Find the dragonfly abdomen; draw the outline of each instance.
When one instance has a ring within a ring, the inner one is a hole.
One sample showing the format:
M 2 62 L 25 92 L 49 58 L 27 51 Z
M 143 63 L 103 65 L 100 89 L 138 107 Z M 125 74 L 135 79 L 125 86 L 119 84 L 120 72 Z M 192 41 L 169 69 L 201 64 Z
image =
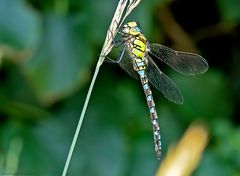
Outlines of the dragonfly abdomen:
M 141 70 L 137 72 L 140 76 L 140 79 L 143 87 L 147 102 L 149 108 L 151 121 L 153 129 L 154 140 L 155 146 L 155 150 L 157 154 L 157 158 L 160 159 L 161 153 L 161 143 L 160 128 L 158 122 L 158 116 L 157 114 L 155 105 L 152 94 L 148 80 L 145 74 L 145 70 Z

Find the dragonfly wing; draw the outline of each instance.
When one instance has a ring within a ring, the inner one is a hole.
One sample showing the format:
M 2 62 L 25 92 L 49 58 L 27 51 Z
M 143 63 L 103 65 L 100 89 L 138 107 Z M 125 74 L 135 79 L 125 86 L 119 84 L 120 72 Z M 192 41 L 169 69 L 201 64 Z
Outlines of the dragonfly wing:
M 118 62 L 121 68 L 126 71 L 129 75 L 135 79 L 139 80 L 139 76 L 137 72 L 133 69 L 133 65 L 132 60 L 129 56 L 127 52 L 125 46 L 122 51 L 119 60 L 118 58 Z
M 170 101 L 178 104 L 182 104 L 183 102 L 183 98 L 180 91 L 172 80 L 169 78 L 159 69 L 150 56 L 146 55 L 148 62 L 148 67 L 146 71 L 146 74 L 151 84 L 152 84 Z
M 152 43 L 149 48 L 149 52 L 154 56 L 167 64 L 175 70 L 180 73 L 186 75 L 190 75 L 201 74 L 207 71 L 208 67 L 208 63 L 207 62 L 204 58 L 199 55 L 191 53 L 185 52 L 176 51 L 172 49 L 160 44 Z

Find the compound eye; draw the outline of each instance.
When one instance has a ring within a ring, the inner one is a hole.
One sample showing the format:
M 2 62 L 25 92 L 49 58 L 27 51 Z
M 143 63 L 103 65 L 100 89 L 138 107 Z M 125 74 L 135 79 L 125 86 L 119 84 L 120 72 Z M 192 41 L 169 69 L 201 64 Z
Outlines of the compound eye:
M 135 27 L 136 32 L 141 32 L 141 29 L 139 27 Z

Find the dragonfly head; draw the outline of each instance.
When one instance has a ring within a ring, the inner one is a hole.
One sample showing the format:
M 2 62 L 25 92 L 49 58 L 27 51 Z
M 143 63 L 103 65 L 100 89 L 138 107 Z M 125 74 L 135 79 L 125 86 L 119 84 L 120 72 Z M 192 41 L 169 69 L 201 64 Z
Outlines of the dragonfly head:
M 131 35 L 135 36 L 141 33 L 141 30 L 137 22 L 133 21 L 135 22 L 129 22 L 123 26 L 122 31 L 123 35 L 127 36 Z

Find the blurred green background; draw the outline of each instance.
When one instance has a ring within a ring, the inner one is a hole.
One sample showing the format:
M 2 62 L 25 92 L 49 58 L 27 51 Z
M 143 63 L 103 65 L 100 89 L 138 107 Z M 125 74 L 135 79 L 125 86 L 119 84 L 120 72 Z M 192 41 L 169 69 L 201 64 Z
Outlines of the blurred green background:
M 107 0 L 52 0 L 48 1 L 32 0 L 0 0 L 0 175 L 11 173 L 27 174 L 37 176 L 52 176 L 61 175 L 67 155 L 97 60 L 103 44 L 107 30 L 118 2 Z M 207 73 L 194 77 L 188 77 L 180 75 L 166 66 L 160 66 L 178 86 L 183 94 L 185 101 L 183 105 L 176 105 L 168 101 L 157 91 L 153 89 L 156 105 L 160 120 L 163 148 L 163 157 L 166 155 L 168 148 L 176 143 L 190 124 L 196 121 L 204 122 L 209 129 L 210 139 L 199 166 L 192 175 L 199 176 L 235 176 L 240 175 L 240 93 L 240 1 L 236 0 L 177 0 L 173 1 L 159 0 L 143 0 L 126 21 L 133 20 L 140 22 L 142 28 L 149 41 L 161 43 L 175 49 L 200 53 L 208 61 L 210 68 Z M 68 175 L 101 176 L 139 176 L 154 175 L 159 164 L 156 158 L 153 143 L 152 130 L 148 110 L 143 91 L 139 82 L 131 78 L 117 65 L 104 63 L 101 68 L 96 82 L 69 169 Z M 111 57 L 117 57 L 119 52 L 112 52 Z

